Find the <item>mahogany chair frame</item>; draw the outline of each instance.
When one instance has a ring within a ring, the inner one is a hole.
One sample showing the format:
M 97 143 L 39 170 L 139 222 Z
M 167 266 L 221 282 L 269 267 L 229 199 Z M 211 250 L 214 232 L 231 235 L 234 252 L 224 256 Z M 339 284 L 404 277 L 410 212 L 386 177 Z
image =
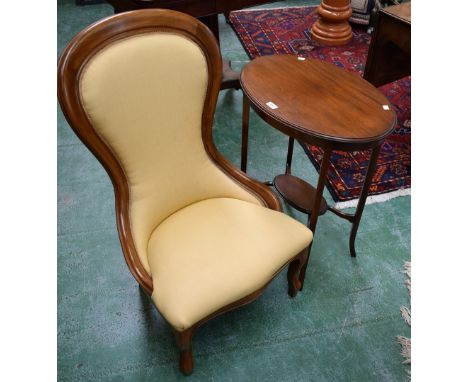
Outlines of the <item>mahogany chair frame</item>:
M 279 198 L 265 185 L 249 177 L 226 160 L 215 147 L 212 136 L 213 119 L 222 76 L 222 59 L 216 39 L 206 26 L 191 16 L 170 10 L 148 9 L 121 13 L 101 20 L 84 29 L 71 41 L 62 54 L 58 64 L 58 99 L 68 123 L 80 139 L 101 163 L 110 177 L 114 187 L 117 227 L 125 261 L 132 275 L 146 294 L 151 295 L 153 290 L 153 282 L 151 277 L 142 265 L 133 240 L 129 212 L 129 189 L 126 175 L 117 158 L 93 127 L 81 102 L 79 82 L 84 69 L 90 59 L 108 45 L 131 36 L 161 31 L 179 34 L 195 42 L 202 50 L 206 59 L 208 70 L 208 83 L 201 124 L 204 147 L 210 159 L 228 176 L 257 197 L 265 207 L 278 211 L 282 210 Z M 192 346 L 192 337 L 198 326 L 221 314 L 251 302 L 259 297 L 269 284 L 269 282 L 261 288 L 247 296 L 216 311 L 182 332 L 173 329 L 180 352 L 180 370 L 187 375 L 193 371 Z M 310 245 L 279 269 L 277 274 L 288 265 L 288 293 L 292 298 L 302 287 L 299 275 L 308 258 Z

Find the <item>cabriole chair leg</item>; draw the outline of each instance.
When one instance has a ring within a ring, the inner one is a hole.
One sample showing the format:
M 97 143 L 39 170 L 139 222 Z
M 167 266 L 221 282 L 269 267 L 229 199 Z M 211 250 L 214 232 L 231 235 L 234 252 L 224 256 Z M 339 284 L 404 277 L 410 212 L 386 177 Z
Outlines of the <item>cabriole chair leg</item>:
M 302 290 L 302 283 L 300 279 L 300 272 L 302 268 L 303 268 L 307 261 L 309 250 L 308 252 L 309 247 L 305 249 L 297 259 L 291 262 L 288 268 L 288 293 L 291 297 L 295 297 L 298 292 Z
M 195 329 L 191 328 L 181 332 L 174 331 L 175 334 L 180 356 L 179 361 L 179 365 L 181 372 L 185 375 L 190 375 L 193 371 L 194 363 L 193 365 L 192 348 L 192 338 L 194 330 Z

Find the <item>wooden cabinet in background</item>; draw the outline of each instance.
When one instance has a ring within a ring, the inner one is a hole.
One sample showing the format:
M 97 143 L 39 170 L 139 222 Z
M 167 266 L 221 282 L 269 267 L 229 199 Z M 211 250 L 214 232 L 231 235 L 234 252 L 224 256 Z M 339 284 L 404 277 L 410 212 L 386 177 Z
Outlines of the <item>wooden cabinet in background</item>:
M 380 9 L 375 30 L 372 37 L 371 43 L 364 73 L 364 78 L 375 86 L 379 86 L 396 80 L 402 78 L 411 74 L 411 2 Z

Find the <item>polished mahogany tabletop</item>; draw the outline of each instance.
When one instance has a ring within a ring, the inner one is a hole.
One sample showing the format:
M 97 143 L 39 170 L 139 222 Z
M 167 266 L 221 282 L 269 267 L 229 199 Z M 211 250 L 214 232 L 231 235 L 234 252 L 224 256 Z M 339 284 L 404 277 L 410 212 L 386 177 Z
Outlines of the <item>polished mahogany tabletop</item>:
M 396 122 L 396 115 L 391 104 L 379 90 L 356 74 L 319 60 L 287 55 L 271 55 L 255 59 L 246 65 L 242 71 L 240 81 L 244 92 L 257 112 L 268 122 L 285 133 L 307 142 L 325 145 L 334 143 L 336 149 L 361 149 L 383 140 L 392 130 Z

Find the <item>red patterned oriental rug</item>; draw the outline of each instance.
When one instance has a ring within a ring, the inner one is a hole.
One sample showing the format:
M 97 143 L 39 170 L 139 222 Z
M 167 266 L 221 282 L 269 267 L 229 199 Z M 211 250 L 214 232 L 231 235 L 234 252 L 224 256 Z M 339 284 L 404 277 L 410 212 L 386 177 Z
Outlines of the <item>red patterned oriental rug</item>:
M 363 27 L 353 27 L 353 39 L 349 44 L 337 47 L 326 47 L 313 42 L 309 30 L 317 18 L 316 7 L 294 7 L 245 11 L 235 11 L 230 14 L 230 22 L 251 59 L 259 56 L 277 54 L 291 54 L 323 60 L 349 71 L 363 74 L 370 42 L 370 36 Z M 411 178 L 411 82 L 409 76 L 379 88 L 394 106 L 398 121 L 393 133 L 386 139 L 382 146 L 369 194 L 368 203 L 383 201 L 397 196 L 410 194 Z M 330 168 L 327 180 L 327 186 L 338 208 L 343 208 L 356 206 L 370 157 L 370 151 L 346 152 L 335 151 L 332 155 Z M 315 167 L 319 168 L 323 152 L 320 148 L 300 142 L 303 148 Z

